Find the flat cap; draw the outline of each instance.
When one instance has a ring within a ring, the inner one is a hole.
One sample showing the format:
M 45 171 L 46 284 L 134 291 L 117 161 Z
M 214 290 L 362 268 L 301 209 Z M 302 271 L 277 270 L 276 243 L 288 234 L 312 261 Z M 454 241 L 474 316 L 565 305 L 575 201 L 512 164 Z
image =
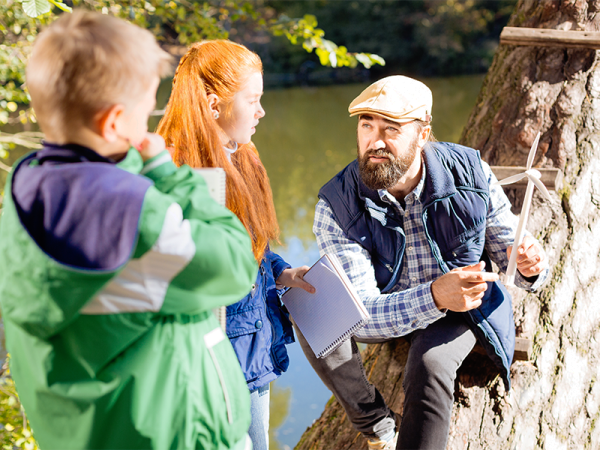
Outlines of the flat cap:
M 384 78 L 374 83 L 368 87 L 357 97 L 351 103 L 348 110 L 351 116 L 362 114 L 375 114 L 399 123 L 403 123 L 418 119 L 427 122 L 431 122 L 432 96 L 431 90 L 421 82 L 405 76 L 396 75 Z

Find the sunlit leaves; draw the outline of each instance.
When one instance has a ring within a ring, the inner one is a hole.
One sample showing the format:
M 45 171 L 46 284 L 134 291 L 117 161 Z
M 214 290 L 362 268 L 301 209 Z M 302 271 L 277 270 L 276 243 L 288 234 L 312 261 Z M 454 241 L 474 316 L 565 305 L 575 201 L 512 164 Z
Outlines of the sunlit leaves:
M 44 14 L 48 13 L 51 9 L 51 3 L 47 0 L 22 0 L 23 9 L 28 16 L 33 17 L 37 17 Z
M 72 8 L 58 0 L 21 0 L 23 7 L 23 9 L 28 16 L 34 18 L 38 17 L 51 11 L 52 5 L 56 6 L 58 8 L 63 11 L 70 12 L 72 11 Z
M 320 63 L 325 66 L 338 67 L 356 67 L 358 62 L 368 68 L 375 64 L 385 65 L 385 61 L 377 55 L 362 53 L 351 53 L 343 46 L 339 46 L 333 42 L 324 38 L 325 32 L 321 29 L 317 28 L 318 24 L 315 16 L 307 14 L 302 19 L 292 19 L 282 14 L 270 27 L 270 31 L 276 36 L 286 36 L 290 42 L 295 45 L 301 44 L 306 51 L 311 52 L 314 50 L 319 59 Z
M 29 425 L 21 407 L 15 387 L 14 382 L 10 376 L 7 359 L 4 365 L 0 379 L 0 422 L 3 426 L 5 432 L 0 433 L 0 448 L 5 449 L 12 449 L 16 448 L 26 450 L 38 450 L 38 447 L 34 439 Z
M 376 55 L 364 53 L 350 53 L 346 48 L 324 38 L 325 32 L 319 28 L 315 15 L 305 15 L 301 18 L 292 19 L 283 15 L 278 18 L 273 18 L 273 10 L 248 1 L 234 0 L 201 1 L 196 0 L 72 0 L 73 6 L 93 10 L 123 18 L 151 31 L 163 45 L 186 46 L 205 39 L 224 39 L 229 37 L 229 30 L 236 31 L 232 23 L 241 24 L 255 34 L 267 32 L 274 35 L 284 35 L 293 44 L 300 45 L 308 52 L 314 51 L 323 65 L 334 67 L 356 67 L 359 63 L 368 68 L 375 64 L 384 64 L 383 59 Z M 23 87 L 26 61 L 33 42 L 42 25 L 50 23 L 61 11 L 71 11 L 70 7 L 58 0 L 1 0 L 0 5 L 0 100 L 0 124 L 35 122 L 35 116 L 29 106 L 29 98 Z

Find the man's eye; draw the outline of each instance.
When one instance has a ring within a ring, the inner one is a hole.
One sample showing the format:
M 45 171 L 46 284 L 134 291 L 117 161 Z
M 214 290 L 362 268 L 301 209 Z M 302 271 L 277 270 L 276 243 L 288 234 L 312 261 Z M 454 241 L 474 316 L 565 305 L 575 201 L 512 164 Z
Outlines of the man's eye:
M 393 127 L 387 127 L 387 130 L 390 132 L 397 133 L 399 130 L 397 128 Z

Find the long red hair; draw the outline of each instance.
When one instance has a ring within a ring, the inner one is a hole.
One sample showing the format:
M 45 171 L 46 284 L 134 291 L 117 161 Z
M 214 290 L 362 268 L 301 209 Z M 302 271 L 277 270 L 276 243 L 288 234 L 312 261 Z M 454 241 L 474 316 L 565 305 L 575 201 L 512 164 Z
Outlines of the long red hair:
M 262 63 L 258 56 L 243 46 L 227 40 L 215 40 L 196 43 L 191 46 L 181 60 L 173 78 L 172 92 L 163 117 L 156 130 L 165 140 L 168 146 L 174 147 L 173 161 L 178 165 L 186 164 L 192 167 L 222 167 L 227 174 L 227 190 L 226 205 L 240 219 L 252 238 L 253 253 L 260 264 L 269 241 L 278 239 L 279 232 L 269 180 L 253 142 L 241 146 L 228 160 L 219 137 L 219 128 L 212 115 L 207 98 L 209 94 L 216 94 L 225 105 L 225 114 L 236 92 L 241 90 L 247 78 L 255 72 L 262 73 Z

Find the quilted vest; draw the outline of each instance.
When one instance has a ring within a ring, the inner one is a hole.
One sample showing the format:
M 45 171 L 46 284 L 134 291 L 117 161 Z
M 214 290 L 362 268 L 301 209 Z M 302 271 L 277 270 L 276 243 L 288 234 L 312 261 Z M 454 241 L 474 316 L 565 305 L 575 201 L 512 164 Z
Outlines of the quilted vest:
M 422 218 L 430 250 L 443 273 L 484 260 L 488 269 L 491 265 L 484 247 L 489 194 L 489 186 L 481 165 L 480 152 L 457 144 L 436 142 L 425 146 L 424 153 L 426 176 L 422 199 L 424 206 Z M 329 206 L 337 223 L 348 237 L 359 244 L 369 252 L 379 289 L 383 293 L 390 292 L 398 281 L 401 272 L 405 247 L 405 237 L 402 218 L 393 207 L 379 198 L 378 192 L 367 187 L 359 177 L 358 162 L 354 161 L 321 188 L 319 195 Z M 479 308 L 463 313 L 464 317 L 488 355 L 500 370 L 506 386 L 510 388 L 509 370 L 514 353 L 515 333 L 511 296 L 500 282 L 490 283 Z

